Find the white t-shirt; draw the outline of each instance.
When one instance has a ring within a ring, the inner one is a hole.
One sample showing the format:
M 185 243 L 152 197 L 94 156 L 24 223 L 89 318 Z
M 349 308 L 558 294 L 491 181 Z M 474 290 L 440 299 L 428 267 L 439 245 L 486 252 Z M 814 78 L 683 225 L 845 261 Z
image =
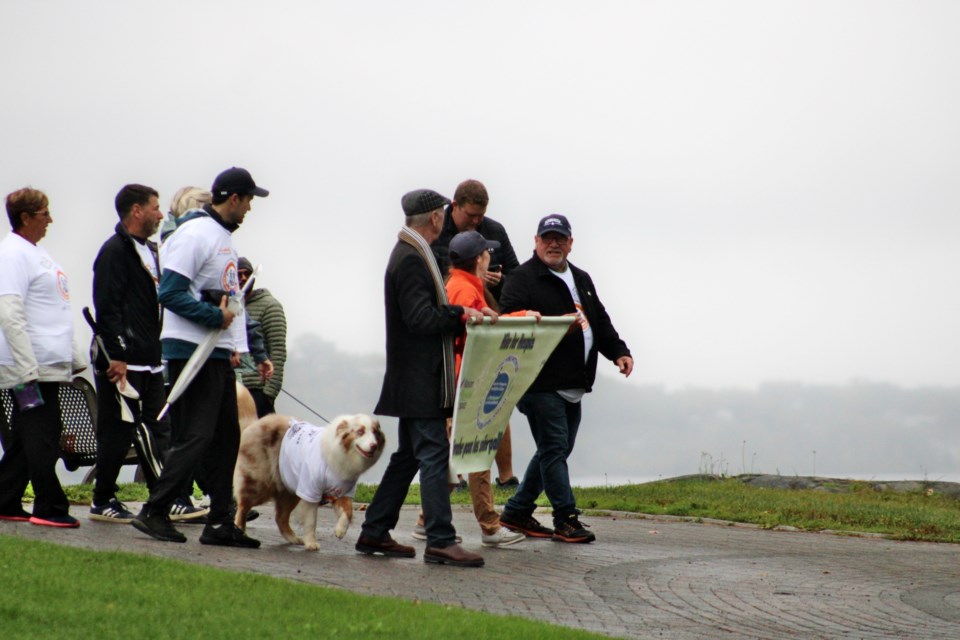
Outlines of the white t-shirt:
M 200 300 L 202 290 L 217 289 L 236 295 L 240 291 L 237 269 L 238 255 L 232 243 L 232 234 L 211 217 L 201 217 L 183 223 L 161 247 L 160 259 L 164 270 L 171 270 L 189 279 L 188 293 L 196 300 Z M 177 339 L 200 345 L 212 329 L 190 321 L 167 309 L 164 315 L 161 339 Z M 233 351 L 248 352 L 245 322 L 242 318 L 236 318 L 227 329 L 222 332 L 216 347 Z
M 290 419 L 290 427 L 281 443 L 280 464 L 281 480 L 286 488 L 305 501 L 321 504 L 332 501 L 340 497 L 353 497 L 356 489 L 356 481 L 346 481 L 336 476 L 327 467 L 321 453 L 321 435 L 326 427 L 320 427 L 306 422 Z
M 0 244 L 0 295 L 16 295 L 23 300 L 27 321 L 27 330 L 38 366 L 73 362 L 73 323 L 67 277 L 61 268 L 43 248 L 33 244 L 17 234 L 9 233 Z M 0 331 L 0 365 L 13 365 L 14 361 L 5 338 Z
M 144 267 L 152 277 L 155 286 L 159 287 L 159 275 L 156 261 L 152 252 L 145 242 L 141 242 L 133 237 L 133 243 Z M 134 371 L 148 371 L 152 373 L 159 373 L 163 371 L 163 366 L 152 367 L 147 365 L 128 365 L 126 369 Z M 160 313 L 160 309 L 158 304 L 158 316 Z
M 593 333 L 590 325 L 589 320 L 583 310 L 582 303 L 575 285 L 572 271 L 568 266 L 563 272 L 559 272 L 552 269 L 550 271 L 564 282 L 570 291 L 577 311 L 577 319 L 583 332 L 584 342 L 584 358 L 585 364 L 588 359 L 593 342 Z M 585 389 L 570 389 L 566 390 L 558 390 L 557 393 L 567 401 L 575 403 L 580 401 L 585 393 Z
M 573 276 L 572 271 L 568 266 L 562 273 L 551 269 L 552 273 L 565 282 L 571 293 L 578 314 L 577 318 L 584 335 L 584 361 L 586 362 L 593 344 L 593 333 L 590 325 L 589 320 L 583 310 L 583 306 L 576 288 Z

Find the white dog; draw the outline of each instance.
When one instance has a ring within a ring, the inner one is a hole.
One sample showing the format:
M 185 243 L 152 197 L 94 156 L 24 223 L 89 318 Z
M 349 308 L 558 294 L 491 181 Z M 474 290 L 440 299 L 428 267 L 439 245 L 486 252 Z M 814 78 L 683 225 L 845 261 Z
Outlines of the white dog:
M 273 499 L 276 510 L 275 519 L 282 536 L 292 544 L 303 544 L 307 550 L 317 550 L 316 527 L 318 505 L 332 503 L 338 518 L 334 533 L 339 538 L 343 538 L 351 522 L 353 513 L 352 500 L 359 477 L 377 462 L 383 450 L 385 439 L 377 420 L 367 415 L 338 416 L 327 426 L 321 427 L 289 417 L 273 414 L 258 420 L 243 430 L 234 475 L 234 489 L 238 505 L 235 524 L 245 530 L 247 514 L 251 508 Z M 303 539 L 297 536 L 289 525 L 290 514 L 301 500 Z

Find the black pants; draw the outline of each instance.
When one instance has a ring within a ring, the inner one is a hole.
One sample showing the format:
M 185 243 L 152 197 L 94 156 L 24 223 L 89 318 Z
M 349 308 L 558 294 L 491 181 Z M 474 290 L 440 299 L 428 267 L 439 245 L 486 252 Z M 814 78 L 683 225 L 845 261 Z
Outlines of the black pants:
M 170 413 L 173 428 L 173 440 L 167 452 L 162 473 L 150 495 L 147 507 L 150 512 L 167 513 L 172 503 L 183 494 L 183 488 L 195 475 L 204 479 L 204 490 L 209 494 L 211 502 L 208 521 L 215 524 L 230 521 L 232 502 L 232 477 L 239 445 L 238 414 L 234 371 L 228 360 L 208 359 L 181 397 L 171 405 Z M 169 376 L 171 385 L 175 384 L 183 369 L 186 360 L 169 360 Z
M 33 516 L 46 517 L 68 515 L 69 505 L 56 473 L 56 462 L 60 455 L 60 440 L 62 425 L 58 393 L 59 382 L 41 382 L 38 387 L 45 403 L 41 406 L 21 413 L 15 401 L 11 418 L 11 429 L 0 465 L 0 513 L 18 513 L 22 508 L 22 498 L 28 483 L 32 484 L 34 495 Z
M 266 415 L 276 413 L 274 403 L 274 399 L 267 396 L 262 388 L 247 388 L 255 402 L 258 418 L 262 418 Z
M 147 486 L 152 489 L 158 480 L 162 466 L 163 455 L 170 443 L 170 428 L 167 419 L 159 423 L 156 419 L 165 401 L 163 374 L 128 370 L 127 383 L 137 390 L 140 396 L 140 402 L 120 398 L 116 386 L 105 376 L 96 376 L 97 400 L 97 467 L 93 499 L 94 505 L 103 505 L 114 498 L 118 489 L 116 481 L 131 444 L 135 448 Z M 126 402 L 132 410 L 134 422 L 124 422 L 121 418 L 120 401 Z

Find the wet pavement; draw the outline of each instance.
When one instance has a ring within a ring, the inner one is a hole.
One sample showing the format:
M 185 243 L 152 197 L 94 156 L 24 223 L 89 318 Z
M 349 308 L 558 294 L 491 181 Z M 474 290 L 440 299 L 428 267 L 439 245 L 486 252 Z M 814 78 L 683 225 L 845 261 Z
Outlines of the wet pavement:
M 454 506 L 454 520 L 467 548 L 485 556 L 486 567 L 475 569 L 428 565 L 421 560 L 424 544 L 409 537 L 418 513 L 413 507 L 404 510 L 394 538 L 417 549 L 416 559 L 389 559 L 358 554 L 353 550 L 363 516 L 361 512 L 343 541 L 331 533 L 335 520 L 332 509 L 321 509 L 318 526 L 320 551 L 311 553 L 284 543 L 273 522 L 271 506 L 259 508 L 263 515 L 249 525 L 248 533 L 264 543 L 258 551 L 202 546 L 198 541 L 202 525 L 180 525 L 190 540 L 185 544 L 157 542 L 128 526 L 88 521 L 85 508 L 74 506 L 70 512 L 81 520 L 80 529 L 64 530 L 0 521 L 0 533 L 90 549 L 141 553 L 231 570 L 253 572 L 372 595 L 383 595 L 463 607 L 496 614 L 511 614 L 620 637 L 688 640 L 710 638 L 861 638 L 960 639 L 960 545 L 888 541 L 881 538 L 764 530 L 751 526 L 696 522 L 621 514 L 583 516 L 598 539 L 588 546 L 533 539 L 502 549 L 481 548 L 479 528 L 469 510 Z

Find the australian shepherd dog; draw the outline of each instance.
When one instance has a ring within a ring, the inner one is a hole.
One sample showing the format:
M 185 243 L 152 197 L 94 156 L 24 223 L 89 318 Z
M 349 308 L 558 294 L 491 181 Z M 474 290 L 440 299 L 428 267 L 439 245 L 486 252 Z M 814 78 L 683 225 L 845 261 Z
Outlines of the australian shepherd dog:
M 247 512 L 253 507 L 273 500 L 275 505 L 275 519 L 281 535 L 291 544 L 303 544 L 306 550 L 318 550 L 316 536 L 317 510 L 319 505 L 331 503 L 338 518 L 333 532 L 339 538 L 344 538 L 352 519 L 353 509 L 352 498 L 358 478 L 379 460 L 386 441 L 377 420 L 365 414 L 337 416 L 326 426 L 321 427 L 286 416 L 271 414 L 250 424 L 242 432 L 234 478 L 234 490 L 238 505 L 235 524 L 245 530 Z M 290 527 L 290 515 L 301 501 L 302 540 Z

